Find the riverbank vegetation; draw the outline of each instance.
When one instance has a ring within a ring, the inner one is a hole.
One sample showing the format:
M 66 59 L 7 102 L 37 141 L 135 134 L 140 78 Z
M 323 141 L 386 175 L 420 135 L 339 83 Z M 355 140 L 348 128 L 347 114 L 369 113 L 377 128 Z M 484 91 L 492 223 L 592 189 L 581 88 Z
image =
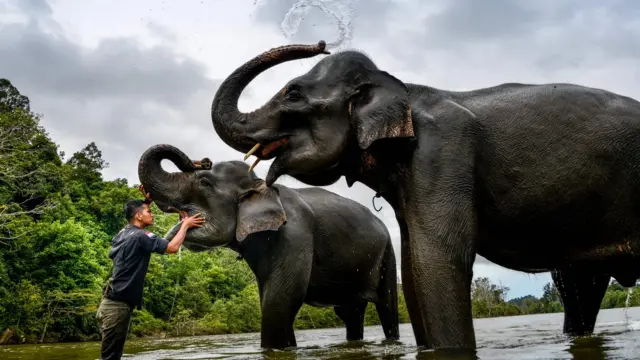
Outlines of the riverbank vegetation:
M 99 333 L 95 313 L 101 294 L 101 288 L 109 276 L 112 264 L 107 255 L 111 239 L 123 226 L 123 205 L 126 200 L 140 197 L 135 184 L 130 184 L 124 179 L 104 180 L 100 172 L 109 165 L 93 141 L 67 158 L 40 125 L 40 115 L 31 111 L 29 100 L 5 79 L 0 79 L 0 333 L 0 343 L 30 343 L 99 340 Z M 183 251 L 180 256 L 152 256 L 144 292 L 144 309 L 135 311 L 130 336 L 173 336 L 232 333 L 260 331 L 260 312 L 258 294 L 254 276 L 244 262 L 236 259 L 236 254 L 226 249 L 218 249 L 210 252 L 194 253 Z M 473 282 L 473 312 L 475 317 L 486 317 L 559 312 L 562 308 L 558 292 L 552 284 L 547 285 L 541 298 L 529 296 L 507 301 L 508 288 L 493 283 L 487 278 L 478 278 Z M 295 322 L 296 329 L 339 327 L 343 324 L 330 308 L 315 308 L 304 305 Z M 615 284 L 610 286 L 602 304 L 603 308 L 624 307 L 628 291 Z M 176 215 L 163 214 L 154 206 L 156 222 L 151 231 L 162 234 L 178 220 Z M 400 322 L 407 323 L 409 318 L 399 285 Z M 375 308 L 369 305 L 365 320 L 367 325 L 379 324 Z M 640 306 L 640 291 L 636 287 L 630 298 L 630 306 Z

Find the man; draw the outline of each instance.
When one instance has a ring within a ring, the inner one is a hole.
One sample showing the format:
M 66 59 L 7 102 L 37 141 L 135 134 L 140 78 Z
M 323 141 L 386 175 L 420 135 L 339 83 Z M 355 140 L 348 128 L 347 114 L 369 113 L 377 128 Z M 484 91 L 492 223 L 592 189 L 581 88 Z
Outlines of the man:
M 204 220 L 199 214 L 189 217 L 185 213 L 181 213 L 182 223 L 181 228 L 170 242 L 144 229 L 154 223 L 154 217 L 149 206 L 151 202 L 149 194 L 145 194 L 147 200 L 129 200 L 125 206 L 125 217 L 129 223 L 112 239 L 112 248 L 108 254 L 113 262 L 113 268 L 112 275 L 103 292 L 103 297 L 96 315 L 100 323 L 100 328 L 102 337 L 101 360 L 117 360 L 121 359 L 127 334 L 129 329 L 132 312 L 134 307 L 141 308 L 144 279 L 148 269 L 151 253 L 166 254 L 172 254 L 178 252 L 185 238 L 186 233 L 189 228 L 200 227 Z M 144 191 L 141 186 L 139 190 Z

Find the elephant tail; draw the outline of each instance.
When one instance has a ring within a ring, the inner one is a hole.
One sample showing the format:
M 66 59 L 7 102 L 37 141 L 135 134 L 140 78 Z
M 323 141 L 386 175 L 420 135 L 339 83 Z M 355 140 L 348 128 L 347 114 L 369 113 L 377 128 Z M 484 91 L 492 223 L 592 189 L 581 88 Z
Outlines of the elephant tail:
M 381 266 L 380 277 L 380 281 L 378 287 L 378 302 L 376 306 L 383 330 L 386 338 L 395 340 L 399 339 L 398 293 L 397 273 L 396 258 L 390 238 L 386 247 Z

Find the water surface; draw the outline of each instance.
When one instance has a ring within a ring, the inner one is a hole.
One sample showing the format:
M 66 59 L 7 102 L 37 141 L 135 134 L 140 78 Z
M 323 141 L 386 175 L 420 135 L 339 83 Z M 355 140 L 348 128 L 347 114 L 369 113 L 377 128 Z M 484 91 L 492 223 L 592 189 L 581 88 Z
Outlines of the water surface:
M 597 323 L 594 336 L 574 339 L 562 335 L 563 313 L 483 319 L 474 319 L 478 348 L 478 358 L 495 360 L 508 359 L 579 359 L 583 360 L 618 359 L 640 359 L 640 307 L 626 309 L 601 310 Z M 259 346 L 259 333 L 142 340 L 132 340 L 127 342 L 123 359 L 148 360 L 175 359 L 362 359 L 445 359 L 450 357 L 436 356 L 431 352 L 420 351 L 416 348 L 410 324 L 402 324 L 400 342 L 386 343 L 380 326 L 365 328 L 365 339 L 360 342 L 347 343 L 344 339 L 346 334 L 344 328 L 297 331 L 298 348 L 290 350 L 273 352 L 262 352 Z M 100 344 L 96 342 L 43 345 L 0 346 L 0 360 L 89 360 L 98 359 Z

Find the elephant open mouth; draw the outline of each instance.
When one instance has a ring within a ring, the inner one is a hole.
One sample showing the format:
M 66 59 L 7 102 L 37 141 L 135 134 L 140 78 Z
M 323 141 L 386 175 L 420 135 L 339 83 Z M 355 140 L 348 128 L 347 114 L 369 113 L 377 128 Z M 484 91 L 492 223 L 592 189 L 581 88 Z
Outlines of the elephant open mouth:
M 181 210 L 173 206 L 168 206 L 166 211 L 164 212 L 171 213 L 177 213 L 179 216 L 179 221 L 181 221 L 185 218 L 189 216 L 189 212 L 186 210 Z
M 179 221 L 170 228 L 166 235 L 166 239 L 170 241 L 178 232 L 182 223 L 186 217 L 193 216 L 199 213 L 203 216 L 206 212 L 198 207 L 190 206 L 177 206 L 179 207 L 169 206 L 166 212 L 169 213 L 177 213 L 179 216 Z M 185 242 L 191 244 L 196 244 L 200 243 L 200 240 L 213 234 L 217 230 L 217 226 L 212 219 L 208 219 L 198 228 L 189 228 Z
M 166 213 L 177 213 L 179 216 L 179 222 L 180 222 L 186 218 L 186 217 L 193 216 L 198 213 L 202 213 L 204 212 L 195 207 L 189 206 L 168 206 Z
M 286 150 L 286 146 L 289 142 L 289 136 L 283 136 L 272 141 L 268 142 L 266 146 L 262 146 L 261 142 L 257 142 L 255 146 L 245 154 L 244 158 L 245 160 L 252 155 L 256 155 L 257 158 L 248 171 L 252 171 L 258 163 L 262 160 L 267 160 L 278 157 L 280 155 Z

